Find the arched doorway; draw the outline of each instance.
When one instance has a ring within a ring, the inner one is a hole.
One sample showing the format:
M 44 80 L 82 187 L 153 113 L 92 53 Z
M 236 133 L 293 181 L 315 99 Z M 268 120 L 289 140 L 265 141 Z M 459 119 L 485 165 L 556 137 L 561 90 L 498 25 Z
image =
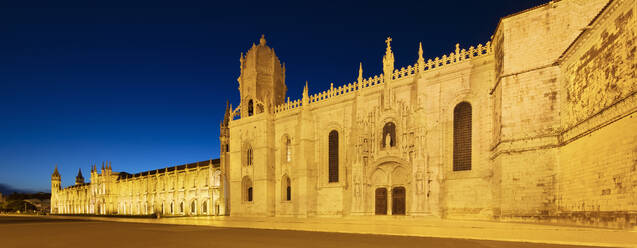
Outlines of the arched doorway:
M 406 202 L 405 195 L 405 188 L 401 186 L 402 187 L 394 187 L 392 190 L 392 215 L 405 215 Z
M 367 208 L 368 213 L 375 215 L 408 215 L 407 207 L 410 203 L 408 197 L 411 184 L 411 168 L 407 165 L 408 163 L 397 158 L 389 157 L 377 162 L 375 166 L 372 166 L 368 172 L 369 191 L 367 191 Z
M 375 214 L 378 215 L 386 215 L 387 213 L 387 189 L 385 188 L 377 188 L 375 191 Z

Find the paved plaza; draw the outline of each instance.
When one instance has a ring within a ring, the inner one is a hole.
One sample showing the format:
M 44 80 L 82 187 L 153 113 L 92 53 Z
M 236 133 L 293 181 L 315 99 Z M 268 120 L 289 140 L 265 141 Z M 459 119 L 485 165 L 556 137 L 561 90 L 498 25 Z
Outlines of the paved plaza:
M 166 224 L 166 222 L 148 223 L 122 222 L 83 219 L 79 218 L 25 217 L 18 216 L 0 216 L 0 239 L 3 247 L 125 247 L 278 247 L 435 247 L 505 247 L 509 248 L 520 247 L 588 247 L 552 244 L 443 238 L 361 234 L 301 231 L 220 227 L 197 225 L 184 225 Z

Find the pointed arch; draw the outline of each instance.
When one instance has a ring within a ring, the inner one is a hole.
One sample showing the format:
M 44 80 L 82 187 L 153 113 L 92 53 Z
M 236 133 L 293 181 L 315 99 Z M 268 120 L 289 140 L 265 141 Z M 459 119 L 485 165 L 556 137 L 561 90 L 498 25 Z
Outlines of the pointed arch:
M 248 143 L 244 145 L 244 156 L 243 154 L 244 160 L 244 165 L 247 166 L 252 166 L 254 161 L 254 152 L 251 144 Z
M 253 200 L 253 188 L 252 181 L 249 176 L 244 176 L 242 180 L 242 198 L 244 202 L 252 202 Z
M 215 172 L 213 174 L 213 182 L 212 186 L 215 187 L 220 187 L 221 183 L 221 171 L 219 170 L 215 170 Z
M 292 193 L 291 190 L 292 189 L 291 185 L 291 181 L 288 175 L 286 174 L 284 174 L 281 180 L 281 197 L 283 201 L 291 201 L 292 196 L 291 193 Z
M 396 125 L 392 122 L 390 121 L 385 124 L 383 128 L 382 144 L 381 145 L 384 149 L 385 147 L 386 149 L 389 142 L 389 147 L 395 147 L 396 145 Z M 387 141 L 388 137 L 391 140 Z

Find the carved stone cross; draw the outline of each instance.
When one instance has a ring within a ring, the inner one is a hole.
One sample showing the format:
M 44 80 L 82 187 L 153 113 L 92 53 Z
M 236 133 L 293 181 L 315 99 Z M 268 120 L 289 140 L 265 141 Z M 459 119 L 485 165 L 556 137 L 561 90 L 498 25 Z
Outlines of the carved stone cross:
M 388 37 L 385 42 L 387 43 L 387 47 L 390 48 L 391 47 L 390 44 L 391 40 L 392 41 L 391 37 Z

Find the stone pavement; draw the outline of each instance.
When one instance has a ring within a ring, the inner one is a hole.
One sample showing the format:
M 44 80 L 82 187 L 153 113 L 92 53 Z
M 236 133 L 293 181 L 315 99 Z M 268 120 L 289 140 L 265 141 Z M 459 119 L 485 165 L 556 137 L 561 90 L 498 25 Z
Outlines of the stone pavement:
M 191 225 L 200 225 L 222 227 L 251 228 L 266 229 L 352 233 L 451 238 L 506 241 L 559 244 L 616 247 L 637 247 L 637 230 L 624 230 L 568 226 L 482 221 L 441 220 L 436 218 L 384 216 L 347 217 L 343 218 L 325 218 L 239 217 L 216 216 L 208 217 L 166 217 L 159 219 L 129 218 L 49 216 L 52 218 L 75 218 L 107 221 Z

